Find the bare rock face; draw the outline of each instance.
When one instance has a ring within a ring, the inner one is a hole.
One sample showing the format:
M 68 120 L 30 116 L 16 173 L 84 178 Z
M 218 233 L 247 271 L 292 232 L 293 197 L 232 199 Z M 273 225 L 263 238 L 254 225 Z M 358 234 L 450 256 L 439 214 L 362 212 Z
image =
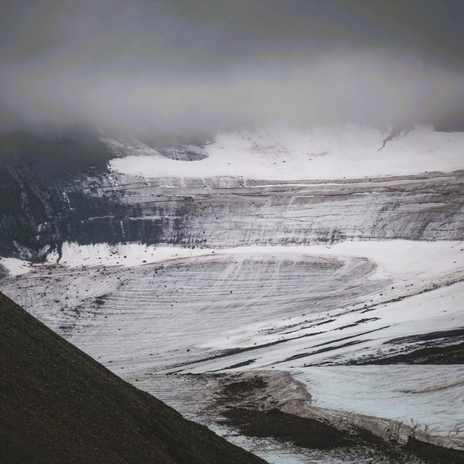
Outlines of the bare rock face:
M 205 463 L 256 464 L 264 461 L 218 437 L 205 427 L 186 420 L 177 412 L 152 396 L 139 390 L 125 382 L 47 328 L 2 294 L 0 294 L 0 320 L 2 335 L 0 342 L 0 409 L 0 448 L 4 463 L 143 463 Z

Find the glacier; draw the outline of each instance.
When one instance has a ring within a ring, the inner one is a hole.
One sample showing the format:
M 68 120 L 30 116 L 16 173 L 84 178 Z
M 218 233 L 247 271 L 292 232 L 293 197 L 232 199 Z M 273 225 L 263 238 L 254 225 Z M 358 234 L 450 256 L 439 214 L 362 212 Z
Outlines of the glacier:
M 258 375 L 267 380 L 266 399 L 255 400 L 266 410 L 276 405 L 284 411 L 343 427 L 361 427 L 382 438 L 404 443 L 410 438 L 464 452 L 464 372 L 462 368 L 464 271 L 464 133 L 443 133 L 418 127 L 382 144 L 388 134 L 368 128 L 347 126 L 306 130 L 278 128 L 219 135 L 203 147 L 188 146 L 182 153 L 198 153 L 175 159 L 180 150 L 167 151 L 132 140 L 101 138 L 113 155 L 108 172 L 75 176 L 49 188 L 49 197 L 34 187 L 38 200 L 51 209 L 54 192 L 61 197 L 59 214 L 25 220 L 36 227 L 31 240 L 3 254 L 0 263 L 6 275 L 0 281 L 0 290 L 62 336 L 125 379 L 172 405 L 185 415 L 207 425 L 272 462 L 306 462 L 317 457 L 322 462 L 369 462 L 366 456 L 309 455 L 297 447 L 286 449 L 273 440 L 260 444 L 220 424 L 220 413 L 210 413 L 223 382 Z

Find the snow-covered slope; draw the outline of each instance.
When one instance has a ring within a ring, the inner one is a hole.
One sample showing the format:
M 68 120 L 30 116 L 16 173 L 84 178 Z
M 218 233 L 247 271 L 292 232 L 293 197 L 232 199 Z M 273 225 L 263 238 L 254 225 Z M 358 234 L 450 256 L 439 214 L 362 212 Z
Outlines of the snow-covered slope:
M 115 159 L 110 162 L 111 169 L 121 173 L 151 177 L 199 178 L 222 177 L 236 177 L 277 180 L 328 179 L 396 175 L 410 175 L 433 171 L 448 172 L 464 168 L 464 133 L 435 132 L 432 127 L 420 127 L 395 133 L 390 130 L 385 132 L 367 127 L 349 125 L 336 127 L 316 127 L 306 130 L 286 128 L 268 128 L 253 132 L 225 133 L 217 135 L 213 143 L 204 147 L 207 157 L 194 162 L 167 159 L 154 150 L 137 146 L 136 155 Z

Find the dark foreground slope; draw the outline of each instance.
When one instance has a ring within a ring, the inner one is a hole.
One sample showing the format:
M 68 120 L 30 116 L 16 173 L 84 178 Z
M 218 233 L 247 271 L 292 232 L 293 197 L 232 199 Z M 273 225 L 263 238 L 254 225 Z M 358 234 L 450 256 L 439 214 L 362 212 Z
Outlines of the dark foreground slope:
M 112 463 L 159 463 L 163 464 L 178 463 L 256 464 L 264 461 L 220 438 L 206 428 L 185 419 L 177 412 L 152 396 L 137 389 L 116 376 L 50 330 L 0 292 L 0 446 L 2 463 L 80 463 Z

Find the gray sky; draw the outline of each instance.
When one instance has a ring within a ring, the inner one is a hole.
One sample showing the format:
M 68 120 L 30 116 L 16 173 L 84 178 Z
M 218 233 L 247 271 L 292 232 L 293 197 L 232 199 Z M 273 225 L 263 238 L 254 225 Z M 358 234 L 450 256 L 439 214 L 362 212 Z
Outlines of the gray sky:
M 389 124 L 429 123 L 440 119 L 445 114 L 463 106 L 464 97 L 464 1 L 457 0 L 159 0 L 0 0 L 1 66 L 0 70 L 1 126 L 5 128 L 33 123 L 86 123 L 106 128 L 146 131 L 200 132 L 280 121 L 304 125 L 315 123 L 353 122 L 377 126 Z

